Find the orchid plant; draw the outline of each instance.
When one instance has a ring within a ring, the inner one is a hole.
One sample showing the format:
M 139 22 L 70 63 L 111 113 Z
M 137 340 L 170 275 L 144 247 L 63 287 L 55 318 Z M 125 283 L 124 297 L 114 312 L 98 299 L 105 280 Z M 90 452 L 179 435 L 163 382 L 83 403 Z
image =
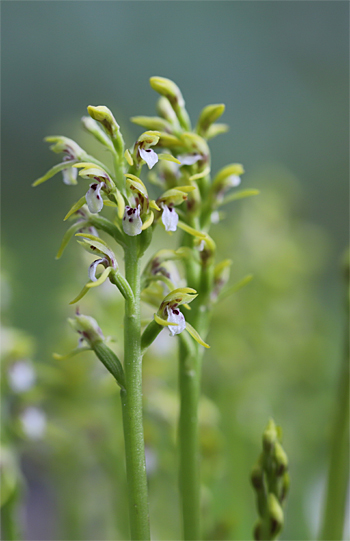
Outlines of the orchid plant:
M 201 539 L 200 512 L 200 486 L 198 432 L 198 404 L 200 392 L 201 361 L 205 349 L 211 314 L 215 304 L 250 281 L 253 276 L 249 275 L 229 287 L 231 260 L 215 261 L 216 244 L 209 234 L 211 226 L 224 218 L 220 208 L 232 201 L 258 194 L 258 190 L 229 191 L 239 186 L 244 169 L 241 164 L 230 164 L 211 177 L 211 162 L 208 140 L 228 130 L 227 125 L 216 122 L 224 112 L 224 104 L 209 105 L 202 110 L 195 128 L 191 124 L 181 92 L 174 82 L 160 77 L 151 77 L 150 86 L 161 95 L 157 105 L 158 117 L 139 116 L 131 118 L 134 123 L 146 129 L 130 148 L 126 148 L 120 128 L 111 111 L 106 106 L 88 106 L 88 116 L 82 118 L 84 128 L 112 155 L 113 169 L 91 156 L 72 140 L 62 136 L 46 137 L 54 153 L 63 154 L 63 159 L 33 184 L 37 186 L 62 171 L 64 184 L 76 185 L 80 179 L 88 180 L 89 186 L 85 193 L 71 208 L 64 219 L 72 222 L 63 239 L 56 258 L 61 257 L 70 239 L 75 236 L 80 246 L 95 257 L 88 269 L 88 281 L 70 304 L 76 304 L 92 289 L 109 280 L 125 299 L 124 336 L 124 357 L 122 362 L 112 349 L 95 319 L 77 311 L 70 323 L 79 336 L 78 346 L 66 356 L 55 354 L 56 359 L 72 356 L 91 349 L 114 377 L 120 388 L 122 405 L 131 539 L 150 539 L 150 533 L 142 413 L 142 357 L 162 330 L 167 326 L 170 335 L 179 337 L 180 413 L 179 425 L 180 483 L 184 539 Z M 159 225 L 169 236 L 180 230 L 178 249 L 159 249 L 143 267 L 142 258 L 151 244 L 154 230 Z M 141 318 L 141 301 L 154 309 L 153 319 L 145 323 Z M 142 177 L 146 168 L 148 182 L 158 187 L 158 197 L 152 199 Z M 124 272 L 120 266 L 112 245 L 114 241 L 124 250 Z M 181 270 L 183 283 L 179 283 L 177 274 L 169 263 L 176 264 Z M 102 216 L 107 206 L 108 217 Z

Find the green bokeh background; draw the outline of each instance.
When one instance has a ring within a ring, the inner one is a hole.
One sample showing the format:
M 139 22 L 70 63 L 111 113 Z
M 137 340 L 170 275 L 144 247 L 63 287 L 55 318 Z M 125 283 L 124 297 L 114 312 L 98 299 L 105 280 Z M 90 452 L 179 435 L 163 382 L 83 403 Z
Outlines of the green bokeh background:
M 58 177 L 33 190 L 31 183 L 57 161 L 41 141 L 46 134 L 61 134 L 75 139 L 91 153 L 95 148 L 78 124 L 88 105 L 105 104 L 113 110 L 129 146 L 141 131 L 128 122 L 131 115 L 154 115 L 155 95 L 147 83 L 152 74 L 172 78 L 180 87 L 193 120 L 207 103 L 226 103 L 224 119 L 232 129 L 211 142 L 213 172 L 232 161 L 245 164 L 244 186 L 260 189 L 263 195 L 228 208 L 227 221 L 217 229 L 219 255 L 233 258 L 233 279 L 254 271 L 257 280 L 237 300 L 227 301 L 216 312 L 203 378 L 204 393 L 208 396 L 213 423 L 203 430 L 203 472 L 208 513 L 207 536 L 218 539 L 248 539 L 255 516 L 253 495 L 248 482 L 249 471 L 259 450 L 261 432 L 270 414 L 284 427 L 286 449 L 291 458 L 293 480 L 284 539 L 313 539 L 317 518 L 318 494 L 326 467 L 327 439 L 341 349 L 343 311 L 339 261 L 348 240 L 348 126 L 349 6 L 347 2 L 167 1 L 8 1 L 2 2 L 2 218 L 3 270 L 12 291 L 4 322 L 26 331 L 35 338 L 37 364 L 51 366 L 50 351 L 63 347 L 58 341 L 69 334 L 64 319 L 73 312 L 66 304 L 86 279 L 86 264 L 72 244 L 63 259 L 56 263 L 54 257 L 66 227 L 61 220 L 72 203 L 82 195 L 82 187 L 66 188 Z M 168 393 L 148 408 L 146 427 L 150 445 L 161 449 L 160 472 L 150 480 L 155 539 L 175 539 L 180 535 L 176 486 L 174 434 L 176 395 L 176 365 L 155 360 L 153 368 L 148 365 L 146 382 L 163 381 Z M 47 514 L 36 521 L 42 502 L 28 507 L 26 535 L 33 540 L 62 537 L 58 515 L 60 494 L 50 468 L 62 471 L 62 475 L 78 475 L 67 471 L 68 443 L 58 463 L 52 442 L 41 456 L 43 467 L 30 456 L 38 451 L 26 450 L 29 483 L 38 478 L 45 486 Z M 73 422 L 68 426 L 60 420 L 87 401 L 81 379 L 76 392 L 73 384 L 65 394 L 64 377 L 56 401 L 46 398 L 49 415 L 83 445 Z M 122 485 L 123 455 L 115 457 L 107 444 L 105 453 L 90 443 L 91 451 L 80 460 L 73 454 L 87 485 L 99 452 L 119 460 L 119 465 L 97 483 L 107 502 L 112 478 Z M 110 518 L 81 539 L 123 538 L 123 527 L 116 534 Z M 121 431 L 119 405 L 110 398 L 106 407 L 107 417 L 117 410 L 118 422 L 106 422 L 106 429 Z M 107 308 L 106 326 L 113 335 L 113 309 L 122 310 L 120 304 Z M 95 395 L 95 411 L 102 411 L 97 424 L 104 418 L 104 400 Z M 109 436 L 119 450 L 121 434 Z M 76 362 L 80 376 L 87 364 Z M 117 511 L 106 504 L 108 518 Z M 86 302 L 91 314 L 95 313 L 90 300 Z M 118 492 L 118 505 L 126 512 Z

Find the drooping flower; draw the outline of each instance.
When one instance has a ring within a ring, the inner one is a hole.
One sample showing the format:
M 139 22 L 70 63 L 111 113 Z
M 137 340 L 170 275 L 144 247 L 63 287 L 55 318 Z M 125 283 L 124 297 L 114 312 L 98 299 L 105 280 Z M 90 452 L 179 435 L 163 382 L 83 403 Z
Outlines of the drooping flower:
M 231 187 L 236 187 L 240 185 L 241 181 L 240 177 L 244 172 L 244 167 L 240 164 L 230 164 L 219 171 L 213 180 L 212 187 L 212 192 L 218 204 L 222 202 L 225 194 Z
M 170 335 L 180 334 L 183 330 L 187 330 L 189 333 L 197 342 L 205 347 L 209 348 L 208 344 L 203 341 L 196 330 L 186 321 L 184 316 L 179 308 L 180 304 L 186 306 L 197 297 L 197 291 L 191 288 L 180 288 L 172 291 L 163 299 L 158 311 L 154 316 L 155 321 L 160 325 L 169 327 Z
M 154 165 L 158 162 L 158 156 L 156 152 L 149 147 L 156 145 L 159 140 L 159 132 L 153 131 L 147 131 L 140 136 L 135 144 L 136 159 L 139 155 L 139 159 L 143 160 L 147 165 L 149 169 L 152 169 Z
M 142 226 L 143 224 L 140 216 L 141 210 L 141 206 L 139 205 L 135 208 L 128 206 L 125 207 L 122 225 L 123 225 L 123 230 L 127 235 L 134 236 L 138 235 L 142 233 Z
M 160 206 L 163 210 L 162 215 L 162 221 L 165 227 L 166 232 L 167 231 L 176 231 L 179 218 L 178 215 L 174 209 L 173 206 L 168 206 L 161 202 Z
M 106 186 L 104 182 L 100 183 L 91 183 L 88 191 L 85 196 L 87 205 L 91 213 L 98 213 L 102 210 L 103 206 L 103 199 L 101 195 L 101 190 Z

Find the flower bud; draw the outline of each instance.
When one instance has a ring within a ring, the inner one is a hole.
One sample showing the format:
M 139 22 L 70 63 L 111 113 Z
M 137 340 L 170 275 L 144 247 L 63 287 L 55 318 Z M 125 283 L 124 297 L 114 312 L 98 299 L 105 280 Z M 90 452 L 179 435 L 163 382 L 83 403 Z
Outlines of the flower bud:
M 272 419 L 270 419 L 266 428 L 263 434 L 263 448 L 265 452 L 270 453 L 274 447 L 278 440 L 278 436 L 275 423 Z
M 69 318 L 68 320 L 73 329 L 77 331 L 81 336 L 90 346 L 95 343 L 103 341 L 104 337 L 102 332 L 96 320 L 90 316 L 86 316 L 77 312 L 73 318 Z
M 206 140 L 210 140 L 218 135 L 225 133 L 229 130 L 229 126 L 227 124 L 221 123 L 215 123 L 210 126 L 205 135 Z
M 153 130 L 162 131 L 170 133 L 172 132 L 172 126 L 168 121 L 163 118 L 159 117 L 137 116 L 130 119 L 132 122 L 149 130 Z
M 279 442 L 276 442 L 274 450 L 275 459 L 277 468 L 277 475 L 280 476 L 284 474 L 288 467 L 288 458 L 283 448 Z
M 181 92 L 177 85 L 169 79 L 155 76 L 150 78 L 150 84 L 153 89 L 161 95 L 168 99 L 172 106 L 176 105 L 180 107 L 184 107 L 185 103 Z
M 172 125 L 173 125 L 178 128 L 179 127 L 177 118 L 175 113 L 168 99 L 164 97 L 162 97 L 158 100 L 157 105 L 157 111 L 161 117 L 163 117 L 166 121 Z
M 105 106 L 88 106 L 88 112 L 91 117 L 95 120 L 101 123 L 105 129 L 112 139 L 115 139 L 119 130 L 119 126 L 114 117 L 111 111 Z
M 270 520 L 270 534 L 274 539 L 280 531 L 283 525 L 284 519 L 283 511 L 274 493 L 269 493 L 267 503 Z
M 201 112 L 198 121 L 196 130 L 199 135 L 205 136 L 208 129 L 223 113 L 225 109 L 225 104 L 212 104 L 214 105 L 209 105 L 204 108 Z
M 213 181 L 212 190 L 218 202 L 222 201 L 224 194 L 232 187 L 237 187 L 241 181 L 240 177 L 244 172 L 244 167 L 240 164 L 230 164 L 219 171 Z

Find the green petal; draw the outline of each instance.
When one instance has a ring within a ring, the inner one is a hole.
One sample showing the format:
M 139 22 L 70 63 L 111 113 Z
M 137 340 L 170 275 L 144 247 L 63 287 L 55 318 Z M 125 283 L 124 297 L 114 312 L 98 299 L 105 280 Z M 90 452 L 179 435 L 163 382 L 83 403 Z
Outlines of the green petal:
M 176 158 L 170 154 L 166 153 L 161 153 L 159 154 L 158 155 L 158 159 L 162 160 L 169 161 L 177 163 L 181 165 L 181 162 Z
M 261 192 L 260 191 L 256 189 L 246 189 L 248 190 L 243 190 L 235 192 L 232 193 L 225 197 L 223 200 L 220 204 L 220 206 L 228 203 L 232 201 L 252 196 L 257 195 Z
M 198 343 L 206 348 L 210 348 L 210 346 L 204 342 L 196 330 L 186 321 L 186 329 L 189 333 Z
M 170 322 L 160 317 L 156 314 L 154 314 L 154 319 L 156 322 L 157 323 L 162 326 L 178 326 L 178 324 L 176 323 Z
M 89 289 L 100 285 L 105 282 L 108 277 L 110 273 L 113 269 L 112 267 L 107 267 L 96 281 L 87 283 L 85 287 Z
M 89 290 L 90 289 L 85 286 L 84 286 L 80 293 L 79 292 L 78 296 L 73 299 L 69 304 L 74 304 L 80 300 L 80 299 L 84 297 Z
M 61 245 L 58 252 L 56 256 L 56 259 L 60 259 L 65 249 L 73 235 L 82 228 L 87 226 L 89 222 L 85 220 L 81 221 L 74 224 L 68 229 L 64 235 Z
M 57 354 L 58 353 L 53 353 L 53 358 L 56 360 L 65 360 L 70 358 L 82 352 L 87 351 L 92 351 L 90 347 L 86 346 L 87 347 L 78 347 L 72 350 L 72 351 L 65 355 Z
M 56 165 L 51 168 L 46 174 L 35 181 L 32 185 L 34 187 L 39 185 L 54 176 L 59 172 L 72 166 L 79 162 L 76 160 L 69 160 L 71 161 L 66 161 Z
M 91 234 L 83 233 L 77 233 L 76 236 L 80 236 L 90 240 L 96 241 L 101 244 L 102 244 L 108 248 L 108 244 L 102 239 Z
M 71 208 L 65 217 L 64 220 L 65 221 L 73 214 L 83 206 L 86 202 L 86 200 L 85 195 L 77 201 Z
M 253 278 L 253 274 L 249 274 L 235 284 L 227 288 L 222 290 L 218 297 L 218 300 L 222 300 L 226 298 L 240 289 L 249 283 Z

